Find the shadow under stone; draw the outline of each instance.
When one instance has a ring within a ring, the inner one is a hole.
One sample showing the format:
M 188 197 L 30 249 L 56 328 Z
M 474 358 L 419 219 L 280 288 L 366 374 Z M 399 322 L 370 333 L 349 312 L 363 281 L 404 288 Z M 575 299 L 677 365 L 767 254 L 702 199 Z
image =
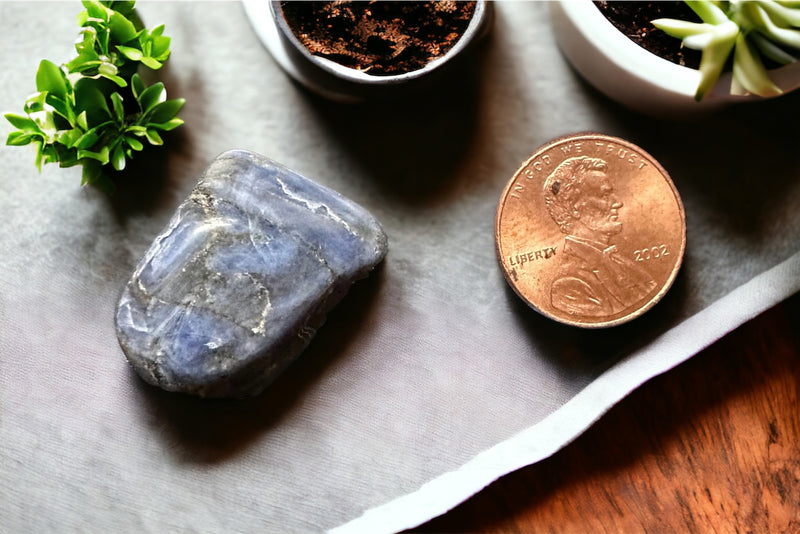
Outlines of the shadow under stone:
M 136 383 L 135 391 L 141 397 L 146 423 L 165 444 L 165 448 L 180 461 L 203 463 L 222 462 L 244 450 L 255 440 L 277 427 L 282 420 L 292 417 L 292 411 L 323 377 L 327 370 L 338 360 L 348 356 L 348 348 L 363 329 L 358 326 L 366 323 L 383 283 L 382 263 L 365 279 L 357 281 L 346 296 L 328 315 L 326 322 L 311 340 L 310 344 L 262 394 L 248 399 L 207 399 L 163 391 L 147 384 L 131 371 L 132 378 Z

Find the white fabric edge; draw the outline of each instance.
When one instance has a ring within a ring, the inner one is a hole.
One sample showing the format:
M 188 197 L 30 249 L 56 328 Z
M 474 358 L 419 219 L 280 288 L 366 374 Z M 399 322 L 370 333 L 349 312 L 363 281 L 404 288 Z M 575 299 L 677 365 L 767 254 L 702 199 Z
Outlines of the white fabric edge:
M 561 407 L 536 424 L 482 452 L 456 470 L 445 473 L 427 482 L 417 490 L 365 511 L 362 516 L 329 530 L 330 534 L 379 533 L 392 533 L 415 527 L 450 510 L 504 475 L 547 458 L 579 436 L 612 407 L 644 382 L 677 366 L 742 324 L 775 305 L 800 289 L 800 251 L 786 260 L 738 287 L 706 308 L 680 323 L 609 369 Z M 687 329 L 697 335 L 686 335 Z

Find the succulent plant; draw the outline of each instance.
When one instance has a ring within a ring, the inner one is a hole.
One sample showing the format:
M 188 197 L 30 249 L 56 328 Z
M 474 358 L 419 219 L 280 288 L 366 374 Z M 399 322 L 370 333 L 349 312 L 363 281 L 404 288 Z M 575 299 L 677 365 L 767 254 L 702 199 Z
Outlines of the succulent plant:
M 685 2 L 702 19 L 701 23 L 664 18 L 651 21 L 656 27 L 674 37 L 682 39 L 683 46 L 703 52 L 699 69 L 701 77 L 695 96 L 696 101 L 702 100 L 715 84 L 733 53 L 731 94 L 749 93 L 761 96 L 774 96 L 782 92 L 769 76 L 764 59 L 782 65 L 795 62 L 800 58 L 800 0 L 742 0 L 720 1 L 701 0 Z

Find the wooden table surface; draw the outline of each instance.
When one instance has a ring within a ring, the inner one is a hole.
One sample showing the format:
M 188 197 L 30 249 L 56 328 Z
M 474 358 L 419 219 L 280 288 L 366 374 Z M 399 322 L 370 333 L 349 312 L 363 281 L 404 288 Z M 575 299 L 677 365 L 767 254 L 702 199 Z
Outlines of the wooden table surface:
M 800 313 L 800 295 L 796 295 L 749 322 L 672 371 L 651 380 L 621 402 L 578 439 L 552 457 L 504 477 L 452 511 L 418 528 L 415 532 L 635 533 L 639 532 L 800 533 Z

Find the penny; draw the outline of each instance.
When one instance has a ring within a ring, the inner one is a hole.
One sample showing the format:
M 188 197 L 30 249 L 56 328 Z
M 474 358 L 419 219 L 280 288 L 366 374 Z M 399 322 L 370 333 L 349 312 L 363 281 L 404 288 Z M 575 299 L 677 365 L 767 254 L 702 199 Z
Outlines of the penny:
M 597 328 L 618 325 L 640 316 L 655 305 L 670 288 L 680 268 L 686 244 L 685 212 L 679 194 L 667 172 L 654 158 L 638 146 L 619 138 L 595 133 L 584 133 L 556 139 L 538 149 L 513 176 L 500 198 L 495 223 L 496 249 L 505 278 L 522 300 L 542 314 L 557 321 L 578 327 Z

